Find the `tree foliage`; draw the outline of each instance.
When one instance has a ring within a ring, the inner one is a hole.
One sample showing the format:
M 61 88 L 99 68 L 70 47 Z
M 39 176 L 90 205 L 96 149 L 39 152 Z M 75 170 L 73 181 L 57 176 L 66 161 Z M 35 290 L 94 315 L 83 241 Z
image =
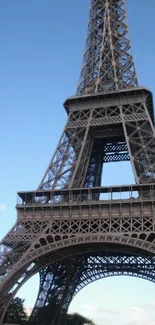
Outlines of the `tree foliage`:
M 91 324 L 91 321 L 88 319 L 76 313 L 71 315 L 66 315 L 66 325 L 84 325 L 89 324 L 87 325 Z
M 92 321 L 81 315 L 77 313 L 73 314 L 62 314 L 55 318 L 55 315 L 56 307 L 55 305 L 55 309 L 51 308 L 53 305 L 51 305 L 51 304 L 44 307 L 38 308 L 35 315 L 35 320 L 33 317 L 33 321 L 29 323 L 28 321 L 28 325 L 50 325 L 51 323 L 56 325 L 58 324 L 61 325 L 95 325 Z
M 89 325 L 97 325 L 92 321 L 90 321 Z
M 14 324 L 18 324 L 22 325 L 26 323 L 27 317 L 27 316 L 24 310 L 24 304 L 23 306 L 24 300 L 21 299 L 17 297 L 13 299 L 9 307 L 4 319 L 4 323 Z
M 51 304 L 45 307 L 39 308 L 38 312 L 36 316 L 36 320 L 34 320 L 31 324 L 29 321 L 25 311 L 24 310 L 24 300 L 21 299 L 16 297 L 17 298 L 14 298 L 9 307 L 5 317 L 4 319 L 4 323 L 13 324 L 26 325 L 47 324 L 45 325 L 51 324 L 51 320 L 53 319 L 54 315 L 53 313 L 52 315 L 52 310 L 55 310 L 55 308 L 51 308 Z M 61 315 L 59 319 L 60 325 L 95 325 L 92 321 L 76 313 L 74 314 Z M 52 306 L 55 307 L 57 306 Z

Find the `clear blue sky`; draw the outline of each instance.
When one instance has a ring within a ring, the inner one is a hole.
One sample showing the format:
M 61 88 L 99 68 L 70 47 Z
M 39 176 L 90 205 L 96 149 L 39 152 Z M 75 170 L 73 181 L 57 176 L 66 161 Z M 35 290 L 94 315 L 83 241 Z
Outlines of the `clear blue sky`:
M 4 236 L 7 231 L 12 227 L 16 219 L 16 212 L 14 207 L 16 203 L 16 191 L 36 189 L 45 170 L 56 146 L 65 123 L 66 117 L 62 104 L 67 97 L 75 94 L 78 79 L 82 60 L 87 26 L 89 4 L 89 0 L 0 0 L 0 121 L 1 157 L 0 180 L 0 237 Z M 71 311 L 79 311 L 85 315 L 94 318 L 98 324 L 114 325 L 155 325 L 155 285 L 146 281 L 122 277 L 106 279 L 89 286 L 78 295 L 71 305 Z M 135 64 L 140 84 L 149 87 L 155 95 L 155 85 L 154 81 L 155 69 L 154 58 L 155 54 L 155 4 L 154 0 L 127 0 L 130 31 Z M 130 167 L 126 164 L 117 164 L 106 167 L 104 174 L 105 184 L 133 183 L 133 178 Z M 33 293 L 29 294 L 30 283 L 22 290 L 21 295 L 26 298 L 26 304 L 31 305 L 34 300 L 37 290 L 37 277 L 33 282 Z

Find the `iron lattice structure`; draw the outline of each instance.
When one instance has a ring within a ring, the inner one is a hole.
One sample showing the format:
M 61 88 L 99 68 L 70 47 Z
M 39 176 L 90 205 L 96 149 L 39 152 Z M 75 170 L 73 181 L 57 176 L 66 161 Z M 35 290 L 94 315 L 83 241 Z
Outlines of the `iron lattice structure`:
M 30 321 L 40 323 L 43 309 L 50 313 L 50 323 L 58 325 L 62 314 L 66 313 L 69 305 L 74 296 L 86 285 L 98 279 L 115 275 L 130 275 L 147 279 L 154 282 L 155 264 L 155 136 L 152 95 L 149 90 L 138 86 L 131 50 L 128 29 L 126 8 L 124 0 L 92 0 L 90 7 L 90 16 L 83 63 L 76 95 L 67 99 L 63 104 L 69 117 L 53 157 L 37 190 L 30 192 L 19 192 L 17 206 L 17 221 L 15 225 L 0 243 L 0 319 L 2 323 L 10 302 L 21 286 L 33 275 L 40 271 L 40 286 L 35 306 Z M 125 186 L 101 187 L 102 170 L 105 163 L 130 160 L 135 178 L 135 185 Z
M 115 91 L 128 88 L 137 87 L 138 83 L 132 56 L 130 43 L 126 9 L 125 1 L 112 0 L 102 1 L 97 0 L 91 2 L 87 36 L 86 41 L 85 52 L 84 54 L 82 68 L 76 94 L 80 95 L 92 93 Z

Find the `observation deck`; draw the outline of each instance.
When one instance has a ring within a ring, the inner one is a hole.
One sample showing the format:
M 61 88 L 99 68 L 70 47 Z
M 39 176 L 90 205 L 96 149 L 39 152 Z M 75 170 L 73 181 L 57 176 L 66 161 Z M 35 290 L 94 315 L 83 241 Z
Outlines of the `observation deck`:
M 18 220 L 32 220 L 50 220 L 54 219 L 58 220 L 63 219 L 68 220 L 78 219 L 101 218 L 101 219 L 137 217 L 141 218 L 146 217 L 151 217 L 154 221 L 151 225 L 155 224 L 155 188 L 155 184 L 146 184 L 142 185 L 128 185 L 105 187 L 86 188 L 74 189 L 68 189 L 39 191 L 19 192 L 17 204 L 16 206 L 18 214 Z

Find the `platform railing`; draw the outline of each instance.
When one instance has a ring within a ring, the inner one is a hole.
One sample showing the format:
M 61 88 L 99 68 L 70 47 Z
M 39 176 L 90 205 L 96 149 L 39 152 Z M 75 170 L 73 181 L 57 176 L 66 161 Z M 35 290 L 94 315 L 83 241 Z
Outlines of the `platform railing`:
M 53 205 L 75 204 L 80 202 L 82 203 L 87 202 L 106 201 L 121 201 L 128 200 L 132 201 L 139 200 L 143 201 L 147 200 L 151 200 L 155 201 L 155 184 L 146 184 L 142 185 L 128 185 L 105 187 L 82 188 L 74 189 L 65 189 L 46 191 L 36 191 L 22 192 L 18 192 L 17 205 L 17 209 L 19 205 L 37 205 L 42 204 Z

